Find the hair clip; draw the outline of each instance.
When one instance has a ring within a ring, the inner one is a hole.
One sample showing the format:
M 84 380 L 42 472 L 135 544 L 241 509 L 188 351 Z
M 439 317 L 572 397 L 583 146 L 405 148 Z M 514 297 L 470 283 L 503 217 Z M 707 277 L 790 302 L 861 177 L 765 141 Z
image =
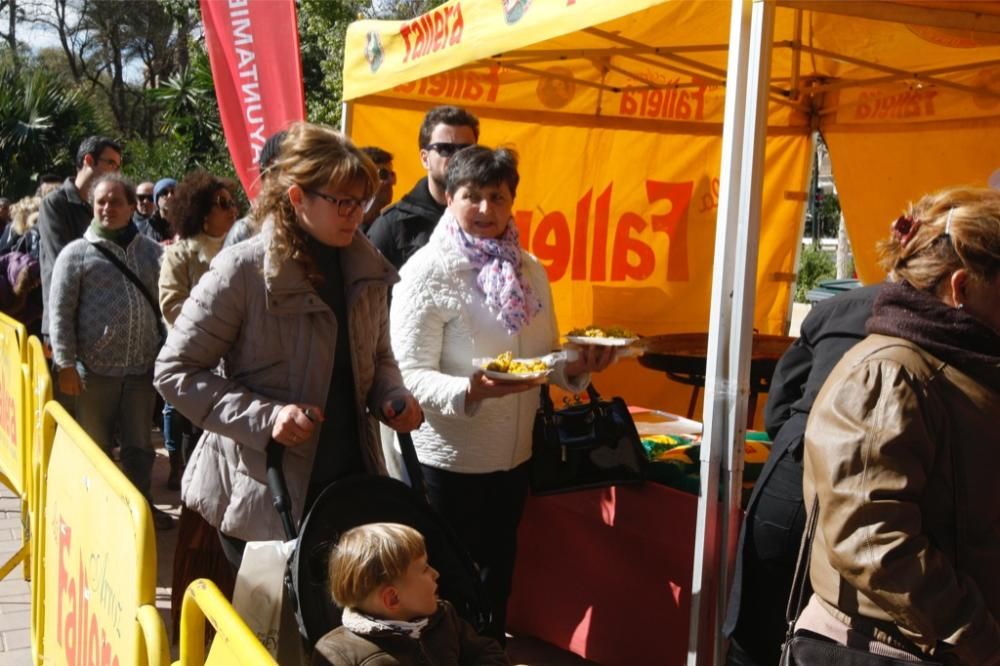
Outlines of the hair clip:
M 945 225 L 944 234 L 946 236 L 950 236 L 951 234 L 952 215 L 953 215 L 954 208 L 950 208 L 947 214 Z
M 908 215 L 902 215 L 893 222 L 891 226 L 891 231 L 893 236 L 902 247 L 906 246 L 916 233 L 921 224 L 921 220 L 916 220 Z

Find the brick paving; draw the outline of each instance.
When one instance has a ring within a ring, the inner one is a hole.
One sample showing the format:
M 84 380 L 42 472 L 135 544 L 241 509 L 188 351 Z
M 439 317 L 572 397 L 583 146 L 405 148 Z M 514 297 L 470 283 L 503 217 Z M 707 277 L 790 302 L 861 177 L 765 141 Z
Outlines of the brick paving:
M 0 666 L 28 666 L 32 664 L 30 645 L 30 611 L 31 607 L 30 584 L 24 580 L 23 567 L 19 566 L 0 582 Z M 0 485 L 0 561 L 4 562 L 21 547 L 21 500 L 5 486 Z

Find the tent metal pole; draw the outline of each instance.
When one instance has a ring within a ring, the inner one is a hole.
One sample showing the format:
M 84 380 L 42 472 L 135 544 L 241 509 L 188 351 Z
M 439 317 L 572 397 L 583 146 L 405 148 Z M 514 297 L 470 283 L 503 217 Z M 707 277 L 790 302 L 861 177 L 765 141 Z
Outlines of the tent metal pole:
M 724 517 L 719 516 L 719 478 L 724 454 L 727 464 L 726 480 L 730 486 L 741 475 L 752 331 L 757 247 L 759 240 L 759 210 L 761 193 L 769 77 L 770 51 L 774 18 L 774 2 L 758 0 L 732 0 L 720 185 L 720 198 L 717 216 L 706 375 L 703 442 L 700 454 L 700 488 L 695 539 L 687 666 L 722 663 L 720 619 L 723 615 L 729 567 L 728 550 L 732 550 L 729 492 Z M 710 627 L 705 645 L 699 641 L 705 627 Z
M 343 101 L 342 104 L 341 129 L 342 133 L 349 137 L 351 133 L 353 121 L 353 105 L 348 101 Z
M 715 636 L 716 664 L 722 664 L 723 638 L 721 632 L 737 554 L 738 539 L 742 517 L 741 505 L 749 387 L 750 363 L 752 352 L 760 230 L 772 47 L 774 32 L 775 5 L 771 2 L 755 2 L 752 15 L 750 42 L 743 150 L 736 255 L 729 355 L 730 382 L 735 382 L 738 392 L 728 408 L 732 415 L 725 441 L 729 446 L 725 460 L 726 471 L 723 479 L 724 495 L 727 499 L 727 509 L 723 516 L 721 552 L 722 556 L 717 594 L 717 620 Z
M 706 650 L 699 649 L 703 624 L 714 622 L 713 599 L 707 594 L 717 571 L 718 483 L 722 450 L 720 442 L 727 427 L 727 371 L 731 307 L 732 279 L 731 267 L 734 259 L 736 219 L 738 214 L 746 92 L 752 1 L 748 0 L 732 0 L 729 41 L 728 74 L 725 99 L 720 174 L 720 195 L 717 213 L 704 402 L 702 444 L 700 452 L 700 488 L 696 521 L 687 666 L 703 666 L 710 662 Z

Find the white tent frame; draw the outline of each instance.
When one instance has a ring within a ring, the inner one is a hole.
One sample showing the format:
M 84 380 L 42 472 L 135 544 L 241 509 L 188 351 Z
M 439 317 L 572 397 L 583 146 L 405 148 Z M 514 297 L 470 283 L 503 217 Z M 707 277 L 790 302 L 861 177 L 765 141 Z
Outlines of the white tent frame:
M 881 3 L 860 3 L 790 0 L 732 0 L 728 72 L 735 74 L 727 80 L 719 205 L 717 217 L 705 393 L 703 444 L 700 457 L 701 482 L 697 516 L 688 657 L 688 666 L 699 666 L 723 663 L 721 627 L 734 565 L 740 521 L 743 459 L 757 259 L 760 238 L 761 196 L 771 53 L 774 47 L 784 47 L 850 62 L 889 74 L 880 78 L 820 85 L 820 90 L 907 79 L 940 85 L 970 93 L 1000 96 L 992 91 L 964 86 L 936 78 L 938 74 L 991 65 L 997 61 L 986 61 L 972 65 L 915 72 L 908 72 L 801 45 L 801 9 L 848 15 L 878 20 L 1000 33 L 1000 16 Z M 776 6 L 797 9 L 795 42 L 772 43 Z M 704 595 L 708 582 L 713 580 L 717 591 L 714 618 Z M 723 486 L 726 505 L 720 521 L 717 490 L 724 453 Z M 702 622 L 713 622 L 712 646 L 701 644 L 700 633 Z M 791 99 L 799 99 L 797 58 L 793 59 Z

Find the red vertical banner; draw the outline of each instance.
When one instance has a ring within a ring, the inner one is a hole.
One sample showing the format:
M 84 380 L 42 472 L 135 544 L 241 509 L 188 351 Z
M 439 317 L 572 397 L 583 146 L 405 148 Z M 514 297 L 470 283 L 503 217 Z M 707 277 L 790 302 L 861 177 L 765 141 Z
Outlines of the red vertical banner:
M 258 162 L 260 150 L 270 135 L 305 117 L 301 62 L 294 0 L 200 0 L 206 40 L 223 129 L 234 165 L 244 188 L 252 199 L 260 188 Z

